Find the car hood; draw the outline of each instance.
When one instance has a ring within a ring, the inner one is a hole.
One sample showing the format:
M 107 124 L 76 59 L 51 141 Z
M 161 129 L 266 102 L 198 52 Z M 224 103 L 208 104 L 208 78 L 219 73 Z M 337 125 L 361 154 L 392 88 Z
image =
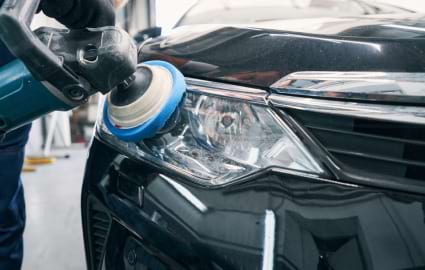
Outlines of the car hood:
M 393 38 L 397 39 L 404 38 L 425 38 L 425 14 L 402 13 L 403 14 L 379 15 L 362 16 L 338 18 L 326 17 L 307 19 L 281 20 L 263 21 L 250 26 L 252 27 L 273 30 L 297 32 L 308 34 L 325 35 L 339 37 L 364 38 Z
M 407 72 L 420 73 L 425 72 L 425 15 L 400 14 L 402 15 L 368 16 L 344 18 L 328 18 L 263 22 L 252 25 L 197 25 L 178 28 L 168 35 L 150 41 L 144 44 L 140 57 L 143 61 L 156 59 L 168 61 L 174 64 L 187 76 L 198 78 L 266 88 L 290 73 L 305 71 L 342 71 Z

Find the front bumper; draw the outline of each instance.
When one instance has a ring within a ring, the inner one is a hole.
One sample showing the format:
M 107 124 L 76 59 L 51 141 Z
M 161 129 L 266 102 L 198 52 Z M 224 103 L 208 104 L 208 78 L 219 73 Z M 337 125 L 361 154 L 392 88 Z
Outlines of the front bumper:
M 89 270 L 100 269 L 112 270 L 133 269 L 296 269 L 414 269 L 425 266 L 425 197 L 411 194 L 349 185 L 322 179 L 312 179 L 274 172 L 265 173 L 245 182 L 217 189 L 209 189 L 195 185 L 158 167 L 130 159 L 95 138 L 92 145 L 87 165 L 84 183 L 82 204 L 85 242 Z

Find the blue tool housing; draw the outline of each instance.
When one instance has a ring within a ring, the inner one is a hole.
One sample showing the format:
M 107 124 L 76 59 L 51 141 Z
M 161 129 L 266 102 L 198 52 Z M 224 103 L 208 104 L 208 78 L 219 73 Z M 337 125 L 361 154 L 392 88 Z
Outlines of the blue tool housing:
M 19 60 L 15 60 L 5 65 L 0 67 L 0 132 L 5 132 L 23 125 L 39 117 L 53 111 L 60 110 L 68 110 L 73 107 L 68 105 L 52 94 L 46 88 L 41 82 L 35 80 L 24 64 Z
M 154 137 L 164 126 L 170 118 L 178 106 L 183 97 L 186 90 L 186 85 L 184 77 L 178 69 L 169 63 L 162 61 L 149 61 L 143 63 L 147 65 L 160 66 L 167 69 L 171 73 L 173 80 L 173 88 L 171 92 L 172 94 L 164 104 L 159 112 L 148 120 L 138 126 L 131 128 L 118 128 L 109 120 L 108 105 L 107 101 L 105 104 L 103 119 L 105 124 L 112 134 L 123 141 L 132 142 L 138 142 L 145 139 Z

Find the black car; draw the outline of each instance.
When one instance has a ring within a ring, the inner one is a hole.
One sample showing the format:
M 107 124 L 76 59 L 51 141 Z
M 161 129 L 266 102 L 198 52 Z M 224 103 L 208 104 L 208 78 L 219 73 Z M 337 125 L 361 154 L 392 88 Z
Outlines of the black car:
M 425 17 L 421 15 L 380 15 L 374 16 L 313 20 L 295 26 L 284 21 L 248 26 L 189 26 L 145 43 L 140 52 L 141 61 L 157 59 L 171 62 L 183 72 L 187 81 L 187 93 L 174 117 L 157 137 L 136 144 L 123 142 L 111 135 L 100 120 L 91 147 L 85 175 L 82 204 L 85 242 L 89 270 L 146 270 L 187 269 L 218 270 L 247 269 L 339 269 L 411 270 L 425 268 Z

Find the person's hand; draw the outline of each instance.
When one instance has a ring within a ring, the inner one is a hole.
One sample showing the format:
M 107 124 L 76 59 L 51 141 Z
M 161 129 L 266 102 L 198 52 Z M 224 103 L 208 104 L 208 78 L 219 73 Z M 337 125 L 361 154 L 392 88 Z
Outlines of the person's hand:
M 115 25 L 115 12 L 112 0 L 41 0 L 41 9 L 46 15 L 55 19 L 70 29 L 80 29 L 88 27 L 96 28 L 97 27 Z

